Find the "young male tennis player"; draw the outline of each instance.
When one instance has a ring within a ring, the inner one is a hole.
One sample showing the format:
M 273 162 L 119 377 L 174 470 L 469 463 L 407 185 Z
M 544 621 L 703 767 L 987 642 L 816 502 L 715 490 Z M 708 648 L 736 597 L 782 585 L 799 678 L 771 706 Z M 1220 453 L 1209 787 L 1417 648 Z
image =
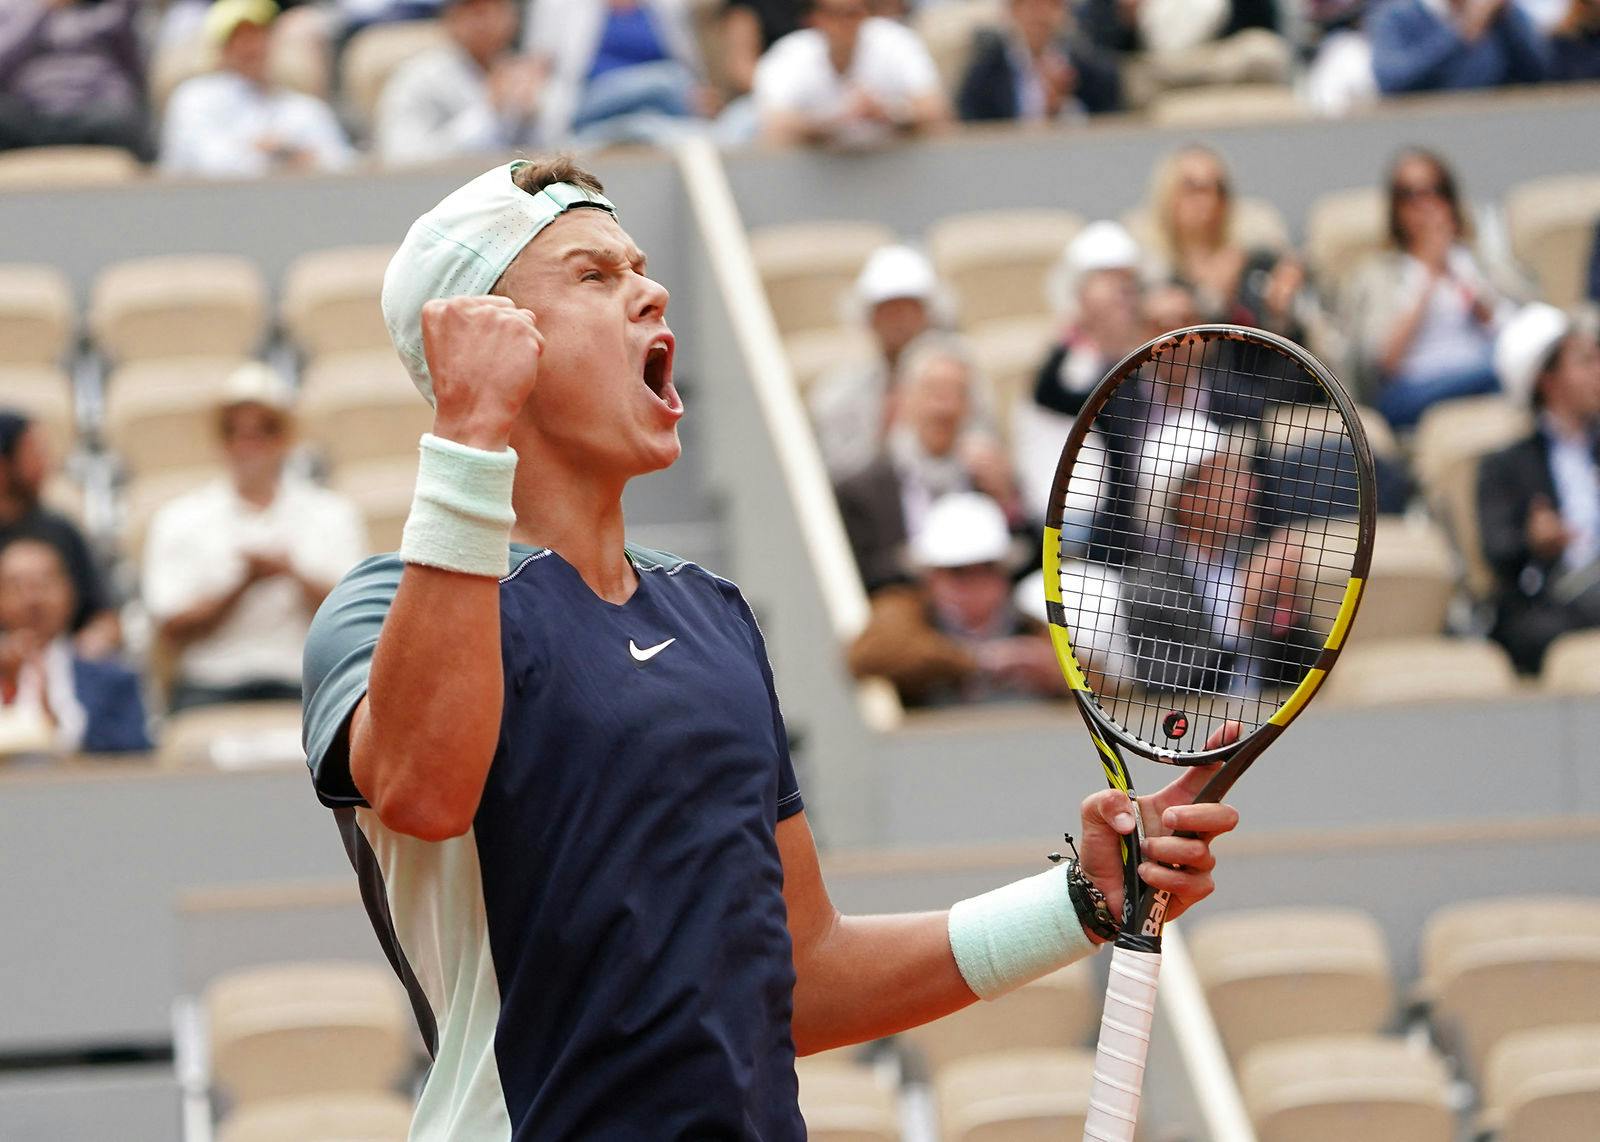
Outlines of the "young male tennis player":
M 1120 908 L 1118 837 L 1135 826 L 1126 796 L 1102 790 L 1082 803 L 1083 871 L 1071 892 L 1066 866 L 959 903 L 948 913 L 843 918 L 827 897 L 790 759 L 760 630 L 735 585 L 691 563 L 625 544 L 621 496 L 629 479 L 670 465 L 680 452 L 668 299 L 591 175 L 563 159 L 495 168 L 449 196 L 413 226 L 387 272 L 382 306 L 397 349 L 435 411 L 400 552 L 358 566 L 320 609 L 306 648 L 305 740 L 319 798 L 334 808 L 379 938 L 410 995 L 433 1062 L 417 1108 L 412 1139 L 801 1140 L 793 1056 L 886 1035 L 1008 991 L 1093 950 L 1079 914 L 1093 916 L 1091 881 Z M 1231 807 L 1188 805 L 1206 775 L 1193 772 L 1141 803 L 1151 836 L 1188 829 L 1203 839 L 1150 839 L 1146 879 L 1175 893 L 1174 913 L 1211 892 L 1209 839 L 1237 823 Z

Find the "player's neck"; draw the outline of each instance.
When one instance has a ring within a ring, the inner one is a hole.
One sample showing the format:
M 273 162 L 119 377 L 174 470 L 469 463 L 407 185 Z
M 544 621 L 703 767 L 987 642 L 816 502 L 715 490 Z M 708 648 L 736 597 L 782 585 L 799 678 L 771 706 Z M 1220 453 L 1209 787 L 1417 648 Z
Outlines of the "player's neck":
M 574 568 L 596 595 L 617 605 L 628 600 L 637 586 L 637 577 L 624 552 L 625 530 L 621 499 L 622 484 L 603 483 L 576 475 L 560 464 L 531 463 L 525 458 L 518 468 L 512 497 L 516 520 L 512 530 L 513 541 L 553 551 Z

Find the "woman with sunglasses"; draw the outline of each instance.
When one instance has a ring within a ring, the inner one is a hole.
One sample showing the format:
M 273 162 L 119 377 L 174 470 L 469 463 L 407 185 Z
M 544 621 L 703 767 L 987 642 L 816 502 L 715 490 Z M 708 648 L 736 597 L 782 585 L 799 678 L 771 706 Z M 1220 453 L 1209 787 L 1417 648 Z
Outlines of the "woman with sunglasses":
M 1376 382 L 1375 404 L 1396 429 L 1413 428 L 1427 408 L 1440 401 L 1497 391 L 1491 356 L 1497 320 L 1503 301 L 1468 244 L 1467 218 L 1453 174 L 1439 155 L 1421 149 L 1404 150 L 1391 165 L 1388 181 L 1388 231 L 1391 248 L 1368 264 L 1358 280 L 1358 333 L 1369 374 Z

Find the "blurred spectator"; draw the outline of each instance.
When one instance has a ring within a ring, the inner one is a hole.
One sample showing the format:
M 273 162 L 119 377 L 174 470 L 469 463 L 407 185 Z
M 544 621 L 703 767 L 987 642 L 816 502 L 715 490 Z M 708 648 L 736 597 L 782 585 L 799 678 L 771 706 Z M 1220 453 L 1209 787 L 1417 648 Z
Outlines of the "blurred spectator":
M 150 156 L 148 125 L 144 109 L 145 63 L 139 39 L 140 0 L 6 0 L 0 7 L 0 149 L 53 145 L 106 145 L 124 148 L 147 160 Z
M 447 42 L 407 61 L 388 79 L 377 106 L 374 134 L 377 151 L 386 163 L 413 163 L 435 161 L 457 155 L 533 146 L 546 70 L 537 60 L 511 52 L 519 16 L 513 0 L 446 0 L 440 18 Z
M 930 332 L 907 349 L 899 367 L 893 418 L 880 456 L 860 472 L 836 485 L 840 509 L 863 580 L 869 592 L 906 576 L 905 551 L 908 542 L 914 543 L 934 503 L 950 493 L 981 490 L 1008 507 L 1016 501 L 1008 464 L 992 437 L 975 426 L 976 384 L 975 368 L 963 342 L 951 335 Z
M 345 500 L 284 470 L 291 443 L 290 394 L 284 382 L 266 366 L 250 363 L 231 376 L 217 416 L 227 476 L 164 505 L 152 519 L 144 556 L 143 597 L 164 641 L 178 652 L 172 709 L 218 702 L 296 698 L 300 694 L 301 647 L 313 613 L 334 583 L 365 554 L 365 532 L 357 509 Z
M 1188 284 L 1194 291 L 1203 319 L 1266 328 L 1300 341 L 1305 333 L 1296 313 L 1305 287 L 1305 270 L 1296 256 L 1265 248 L 1247 249 L 1236 234 L 1236 209 L 1230 175 L 1221 156 L 1207 147 L 1191 144 L 1168 157 L 1154 171 L 1149 198 L 1154 216 L 1154 258 L 1158 274 Z
M 0 547 L 22 538 L 39 539 L 53 546 L 60 554 L 72 582 L 75 607 L 69 624 L 78 654 L 91 658 L 103 658 L 115 652 L 121 641 L 121 627 L 107 582 L 81 531 L 70 519 L 42 505 L 41 494 L 53 466 L 43 431 L 22 414 L 14 411 L 0 411 Z
M 410 20 L 437 18 L 448 0 L 334 0 L 334 7 L 343 26 L 343 35 L 347 39 L 357 31 L 372 25 Z
M 205 16 L 205 35 L 218 51 L 219 70 L 186 80 L 174 91 L 169 102 L 162 133 L 161 165 L 171 173 L 224 177 L 256 177 L 278 171 L 328 170 L 342 167 L 352 159 L 351 149 L 331 108 L 320 99 L 276 85 L 268 75 L 272 24 L 279 10 L 273 0 L 218 0 Z
M 549 73 L 539 116 L 541 138 L 551 143 L 572 137 L 593 144 L 627 142 L 664 143 L 704 129 L 704 119 L 720 110 L 718 95 L 701 81 L 702 68 L 690 10 L 685 0 L 530 0 L 525 48 Z
M 1066 0 L 1010 0 L 1003 26 L 980 28 L 975 35 L 969 62 L 957 99 L 960 118 L 967 121 L 1014 120 L 1038 122 L 1118 110 L 1121 104 L 1120 81 L 1115 61 L 1104 56 L 1075 32 L 1073 17 Z
M 1052 282 L 1052 293 L 1065 324 L 1063 334 L 1038 371 L 1031 401 L 1019 401 L 1011 425 L 1014 467 L 1023 482 L 1022 495 L 1027 518 L 1035 524 L 1043 521 L 1056 463 L 1073 418 L 1111 365 L 1146 339 L 1139 268 L 1144 257 L 1137 243 L 1122 226 L 1106 220 L 1087 225 L 1067 246 Z
M 11 752 L 21 737 L 43 738 L 34 747 L 65 754 L 146 750 L 151 748 L 137 674 L 119 663 L 80 658 L 68 636 L 70 620 L 78 606 L 71 576 L 59 550 L 42 539 L 20 538 L 0 549 L 0 711 L 0 751 Z
M 734 95 L 747 95 L 753 90 L 756 68 L 762 55 L 780 39 L 801 28 L 802 0 L 727 0 L 720 19 L 722 66 L 728 83 Z
M 1314 38 L 1304 79 L 1304 96 L 1317 112 L 1324 115 L 1339 115 L 1376 102 L 1381 94 L 1374 74 L 1372 45 L 1360 24 L 1367 7 L 1367 0 L 1311 0 L 1307 14 Z
M 1531 403 L 1538 420 L 1531 436 L 1482 460 L 1479 474 L 1478 501 L 1483 550 L 1497 577 L 1496 616 L 1492 636 L 1504 645 L 1520 671 L 1537 672 L 1549 643 L 1567 631 L 1600 625 L 1600 413 L 1600 349 L 1592 330 L 1580 330 L 1564 311 L 1535 302 L 1510 319 L 1496 342 L 1495 359 L 1507 394 Z
M 1590 301 L 1600 303 L 1600 223 L 1597 224 L 1591 248 L 1588 274 L 1587 295 Z
M 888 422 L 888 406 L 899 358 L 907 346 L 936 324 L 945 303 L 932 265 L 921 252 L 911 247 L 896 245 L 876 249 L 857 278 L 851 300 L 858 317 L 868 328 L 876 347 L 876 358 L 868 364 L 842 364 L 819 377 L 812 387 L 809 406 L 825 464 L 835 481 L 856 473 L 879 456 Z
M 1378 87 L 1386 94 L 1491 87 L 1508 84 L 1539 82 L 1547 77 L 1550 65 L 1547 47 L 1522 10 L 1507 0 L 1385 0 L 1376 6 L 1366 22 Z
M 915 32 L 891 20 L 870 16 L 866 0 L 807 0 L 806 26 L 774 44 L 757 66 L 753 91 L 764 137 L 779 143 L 801 142 L 861 147 L 882 144 L 897 134 L 939 129 L 950 120 L 950 110 L 931 56 Z
M 1564 15 L 1551 31 L 1551 78 L 1563 81 L 1590 81 L 1600 79 L 1600 0 L 1569 0 Z
M 1440 157 L 1423 149 L 1403 151 L 1391 166 L 1388 182 L 1388 228 L 1392 249 L 1364 266 L 1355 284 L 1357 340 L 1378 383 L 1375 404 L 1394 428 L 1411 429 L 1426 409 L 1441 400 L 1495 391 L 1497 385 L 1491 357 L 1500 298 L 1467 244 L 1467 217 L 1453 174 Z
M 874 594 L 869 623 L 849 649 L 849 665 L 856 677 L 881 676 L 891 680 L 908 706 L 930 706 L 1066 694 L 1066 688 L 1045 627 L 1021 612 L 1014 603 L 1009 569 L 1013 548 L 1002 509 L 979 493 L 959 493 L 943 497 L 929 512 L 926 526 L 913 544 L 912 557 L 922 576 L 919 582 L 891 587 Z
M 1292 50 L 1278 32 L 1277 0 L 1082 0 L 1078 17 L 1089 39 L 1104 48 L 1123 53 L 1146 53 L 1152 77 L 1160 87 L 1177 87 L 1216 83 L 1281 82 L 1287 80 Z

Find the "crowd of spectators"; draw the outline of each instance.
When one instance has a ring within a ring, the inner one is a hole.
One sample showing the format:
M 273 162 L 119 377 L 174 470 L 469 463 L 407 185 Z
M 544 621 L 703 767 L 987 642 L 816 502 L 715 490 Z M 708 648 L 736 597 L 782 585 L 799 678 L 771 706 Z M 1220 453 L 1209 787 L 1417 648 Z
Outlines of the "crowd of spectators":
M 964 121 L 1065 122 L 1144 106 L 1163 92 L 1211 84 L 1250 84 L 1300 90 L 1312 108 L 1332 114 L 1395 93 L 1600 78 L 1600 9 L 1590 0 L 1006 0 L 994 9 L 973 0 L 723 0 L 711 9 L 682 0 L 174 0 L 163 6 L 132 0 L 10 0 L 0 11 L 0 149 L 77 143 L 121 147 L 174 173 L 216 178 L 341 168 L 366 152 L 387 163 L 418 163 L 462 153 L 670 141 L 696 134 L 729 144 L 753 140 L 864 148 Z M 405 24 L 437 31 L 386 51 L 375 107 L 362 106 L 342 66 L 363 34 Z M 1213 289 L 1240 266 L 1189 264 L 1197 249 L 1168 249 Z M 942 24 L 960 32 L 954 46 L 924 31 Z
M 871 606 L 871 622 L 849 655 L 855 671 L 890 677 L 911 705 L 1060 693 L 1000 679 L 993 640 L 1021 635 L 1011 611 L 985 611 L 986 622 L 965 622 L 966 604 L 999 597 L 984 577 L 1022 574 L 1006 550 L 978 539 L 1002 526 L 1021 551 L 1036 550 L 1061 445 L 1094 387 L 1118 359 L 1155 335 L 1205 320 L 1274 329 L 1329 356 L 1374 420 L 1386 420 L 1404 444 L 1429 409 L 1468 398 L 1494 397 L 1510 419 L 1529 412 L 1533 434 L 1482 461 L 1476 539 L 1496 582 L 1466 625 L 1503 643 L 1517 669 L 1533 674 L 1558 635 L 1600 625 L 1600 343 L 1594 323 L 1600 290 L 1586 318 L 1541 302 L 1523 269 L 1475 244 L 1472 211 L 1446 159 L 1428 150 L 1406 148 L 1390 162 L 1386 187 L 1387 243 L 1338 282 L 1315 281 L 1301 256 L 1282 241 L 1254 247 L 1238 224 L 1237 195 L 1221 155 L 1190 145 L 1157 164 L 1150 180 L 1142 239 L 1116 220 L 1091 221 L 1067 243 L 1049 283 L 1059 333 L 1039 350 L 1037 373 L 1002 418 L 931 263 L 912 245 L 885 246 L 870 256 L 854 288 L 854 310 L 878 352 L 816 381 L 808 401 Z M 1106 473 L 1104 499 L 1068 498 L 1061 532 L 1081 591 L 1117 617 L 1089 656 L 1133 655 L 1155 687 L 1212 686 L 1202 675 L 1270 636 L 1275 662 L 1298 663 L 1316 647 L 1289 645 L 1306 622 L 1271 612 L 1217 614 L 1214 583 L 1247 583 L 1251 597 L 1281 598 L 1292 612 L 1299 571 L 1274 537 L 1296 522 L 1297 503 L 1228 497 L 1254 480 L 1290 479 L 1304 458 L 1268 447 L 1268 420 L 1276 407 L 1320 400 L 1314 391 L 1217 367 L 1195 371 L 1176 354 L 1112 400 L 1127 398 L 1083 446 Z M 1427 511 L 1403 449 L 1379 458 L 1378 508 L 1387 513 Z M 1173 612 L 1190 615 L 1190 652 L 1224 630 L 1208 653 L 1168 662 L 1150 630 L 1174 631 Z M 971 529 L 970 548 L 930 533 L 945 505 Z M 1143 554 L 1129 561 L 1105 540 L 1130 534 L 1147 536 Z M 1166 471 L 1167 490 L 1156 494 L 1152 463 Z M 1263 687 L 1277 682 L 1263 675 L 1240 683 Z M 1600 230 L 1591 259 L 1600 269 Z

